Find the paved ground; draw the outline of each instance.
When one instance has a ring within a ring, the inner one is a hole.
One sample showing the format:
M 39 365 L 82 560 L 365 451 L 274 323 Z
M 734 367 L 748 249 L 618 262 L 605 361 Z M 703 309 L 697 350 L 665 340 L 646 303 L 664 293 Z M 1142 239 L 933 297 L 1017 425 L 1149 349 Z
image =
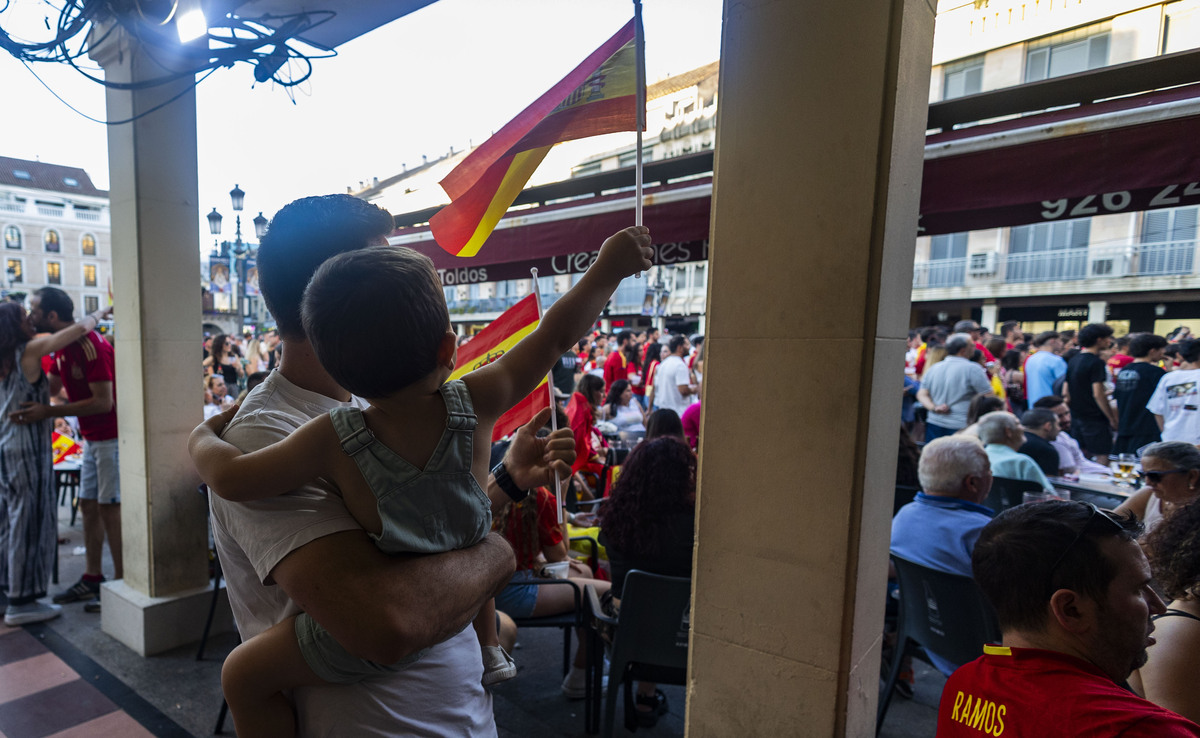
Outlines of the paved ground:
M 58 690 L 95 691 L 100 697 L 72 697 L 73 703 L 106 713 L 79 735 L 212 736 L 222 699 L 219 684 L 220 663 L 237 642 L 231 633 L 210 638 L 203 661 L 197 661 L 195 644 L 150 658 L 141 658 L 100 630 L 99 616 L 85 613 L 81 602 L 65 606 L 63 617 L 45 624 L 9 631 L 0 628 L 0 674 L 3 682 L 31 678 L 35 665 L 54 658 L 66 665 L 53 668 L 79 675 L 80 679 L 46 688 L 45 696 L 63 705 Z M 494 689 L 496 721 L 501 738 L 531 738 L 584 735 L 584 703 L 565 700 L 560 694 L 562 637 L 560 630 L 528 629 L 522 632 L 514 656 L 520 668 L 518 677 Z M 935 733 L 936 705 L 944 678 L 918 661 L 916 694 L 913 700 L 894 699 L 881 734 L 887 738 L 930 737 Z M 80 522 L 70 527 L 66 508 L 60 522 L 60 584 L 50 587 L 54 592 L 75 582 L 83 571 L 83 557 L 73 552 L 82 545 Z M 664 738 L 684 735 L 685 692 L 682 687 L 663 686 L 669 701 L 669 712 L 655 728 L 638 730 L 639 734 Z M 30 715 L 32 685 L 15 690 L 21 699 L 5 697 L 9 684 L 0 684 L 0 724 L 9 716 Z M 127 716 L 146 728 L 146 733 L 126 732 L 117 727 Z M 40 733 L 0 730 L 7 738 Z M 618 706 L 616 735 L 626 735 Z M 111 563 L 106 561 L 106 573 L 111 573 Z

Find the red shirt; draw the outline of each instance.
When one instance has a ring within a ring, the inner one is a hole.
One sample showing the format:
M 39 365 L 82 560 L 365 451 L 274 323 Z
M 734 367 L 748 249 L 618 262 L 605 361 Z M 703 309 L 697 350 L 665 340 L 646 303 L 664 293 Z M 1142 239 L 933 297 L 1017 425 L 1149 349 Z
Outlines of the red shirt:
M 117 438 L 117 422 L 115 389 L 114 352 L 112 345 L 97 332 L 92 331 L 84 337 L 54 353 L 54 364 L 48 373 L 60 377 L 69 402 L 76 402 L 93 397 L 88 383 L 99 382 L 113 382 L 113 407 L 109 412 L 78 417 L 80 432 L 86 441 L 103 441 Z
M 576 458 L 572 468 L 572 472 L 586 471 L 600 474 L 604 465 L 593 462 L 593 457 L 598 453 L 593 437 L 595 433 L 593 409 L 581 392 L 575 392 L 569 402 L 566 411 L 575 441 Z
M 983 656 L 959 668 L 946 682 L 939 705 L 937 738 L 996 736 L 1051 738 L 1074 736 L 1102 737 L 1109 736 L 1160 738 L 1200 735 L 1199 725 L 1139 697 L 1116 683 L 1091 663 L 1054 651 L 985 646 Z
M 1135 359 L 1131 356 L 1120 354 L 1114 354 L 1107 362 L 1107 366 L 1111 377 L 1115 378 L 1118 373 L 1125 367 L 1132 363 Z
M 603 367 L 603 377 L 605 385 L 606 394 L 616 380 L 627 379 L 630 369 L 628 361 L 621 350 L 616 350 L 609 355 L 606 360 Z
M 517 570 L 531 569 L 537 557 L 544 547 L 560 544 L 563 539 L 562 530 L 557 521 L 557 501 L 555 496 L 543 488 L 536 488 L 537 520 L 537 547 L 528 545 L 531 532 L 527 531 L 519 507 L 510 510 L 506 528 L 502 533 L 512 546 L 517 557 Z

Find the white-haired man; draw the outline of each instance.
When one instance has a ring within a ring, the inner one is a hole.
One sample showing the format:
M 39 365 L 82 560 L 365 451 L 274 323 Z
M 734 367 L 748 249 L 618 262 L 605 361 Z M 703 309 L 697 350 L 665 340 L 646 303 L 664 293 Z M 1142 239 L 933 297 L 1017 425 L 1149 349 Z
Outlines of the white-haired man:
M 955 333 L 945 343 L 946 358 L 927 369 L 922 379 L 917 399 L 929 412 L 926 423 L 926 443 L 940 436 L 950 435 L 967 427 L 967 413 L 971 401 L 978 393 L 992 393 L 992 386 L 986 372 L 982 366 L 970 360 L 975 350 L 975 344 L 970 335 L 965 333 Z
M 983 444 L 991 465 L 991 472 L 998 477 L 1035 482 L 1041 485 L 1046 491 L 1051 491 L 1053 487 L 1037 463 L 1030 457 L 1017 451 L 1025 442 L 1025 436 L 1019 421 L 1014 414 L 1001 411 L 985 414 L 977 423 L 978 437 Z
M 982 504 L 991 489 L 992 477 L 988 456 L 978 441 L 969 436 L 948 436 L 932 440 L 923 450 L 918 469 L 922 491 L 893 518 L 890 550 L 898 556 L 933 569 L 963 576 L 971 576 L 971 557 L 975 543 L 982 529 L 993 518 L 993 511 Z M 930 661 L 947 676 L 958 666 L 930 652 Z

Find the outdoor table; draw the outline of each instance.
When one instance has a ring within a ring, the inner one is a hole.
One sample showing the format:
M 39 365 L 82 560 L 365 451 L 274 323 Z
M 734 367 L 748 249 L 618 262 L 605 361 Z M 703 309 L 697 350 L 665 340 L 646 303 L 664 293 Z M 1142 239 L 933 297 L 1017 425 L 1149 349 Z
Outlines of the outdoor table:
M 1134 487 L 1118 485 L 1114 478 L 1105 475 L 1093 474 L 1083 474 L 1076 481 L 1060 477 L 1048 477 L 1055 488 L 1071 491 L 1072 499 L 1090 502 L 1104 509 L 1114 509 L 1127 499 L 1134 491 Z

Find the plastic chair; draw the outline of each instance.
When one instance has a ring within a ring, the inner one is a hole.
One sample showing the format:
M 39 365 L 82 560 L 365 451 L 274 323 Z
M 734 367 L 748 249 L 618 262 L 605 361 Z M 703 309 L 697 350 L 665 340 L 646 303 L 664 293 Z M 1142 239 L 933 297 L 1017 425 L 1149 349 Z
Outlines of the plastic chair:
M 968 663 L 981 655 L 983 644 L 999 642 L 1000 634 L 994 613 L 972 578 L 943 572 L 912 562 L 893 553 L 891 557 L 897 572 L 900 596 L 897 638 L 890 667 L 878 708 L 876 734 L 882 726 L 904 656 L 910 644 L 919 645 L 956 664 Z
M 599 632 L 602 628 L 614 632 L 608 648 L 610 661 L 609 677 L 602 730 L 603 738 L 611 738 L 613 733 L 618 685 L 625 683 L 626 724 L 635 719 L 632 681 L 640 679 L 669 684 L 685 684 L 690 624 L 691 582 L 689 578 L 665 576 L 632 569 L 625 579 L 618 618 L 602 613 L 597 593 L 588 587 L 589 610 L 595 639 L 599 640 Z M 592 699 L 598 712 L 601 689 L 595 689 Z M 598 679 L 593 679 L 593 684 L 602 684 Z M 594 665 L 602 661 L 595 658 Z
M 984 504 L 997 513 L 1012 507 L 1022 504 L 1024 492 L 1042 492 L 1043 488 L 1041 484 L 1035 481 L 1022 480 L 1003 477 L 993 477 L 993 483 L 988 496 Z

